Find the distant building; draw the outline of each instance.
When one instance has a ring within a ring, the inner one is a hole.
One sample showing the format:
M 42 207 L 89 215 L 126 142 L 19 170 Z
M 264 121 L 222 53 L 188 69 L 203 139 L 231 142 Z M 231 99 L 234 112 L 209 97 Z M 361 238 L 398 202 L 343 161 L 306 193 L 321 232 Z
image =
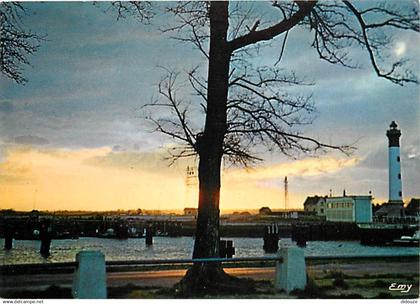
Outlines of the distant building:
M 139 215 L 143 214 L 142 210 L 138 208 L 139 209 L 133 210 L 129 210 L 127 211 L 127 215 Z
M 268 207 L 263 207 L 259 209 L 259 214 L 262 215 L 270 215 L 272 212 L 270 208 Z
M 198 214 L 198 209 L 196 208 L 184 208 L 184 215 L 189 216 L 197 216 Z
M 412 198 L 408 204 L 405 209 L 405 214 L 408 216 L 415 216 L 419 217 L 420 215 L 420 198 Z
M 400 204 L 392 203 L 385 203 L 380 206 L 380 208 L 375 212 L 375 216 L 380 218 L 385 217 L 394 217 L 401 218 L 405 216 L 404 212 L 404 208 Z
M 40 216 L 40 212 L 37 210 L 32 210 L 31 212 L 30 210 L 29 217 L 30 219 L 34 220 L 38 220 Z
M 259 213 L 260 215 L 269 216 L 286 219 L 297 219 L 304 215 L 305 215 L 305 211 L 299 210 L 287 210 L 273 211 L 268 207 L 263 207 L 259 209 Z
M 319 215 L 324 216 L 325 214 L 325 201 L 326 197 L 323 197 L 315 195 L 315 196 L 308 196 L 304 203 L 304 211 L 308 213 L 314 213 L 315 215 Z
M 250 216 L 251 214 L 250 212 L 246 211 L 236 211 L 234 212 L 230 215 L 237 216 Z
M 305 212 L 302 211 L 290 210 L 286 211 L 276 211 L 278 212 L 272 211 L 270 215 L 280 217 L 286 219 L 298 219 L 300 215 L 301 215 Z
M 379 204 L 373 204 L 372 207 L 373 215 L 376 216 L 377 211 L 381 208 L 381 204 L 377 203 Z
M 372 223 L 372 196 L 350 195 L 352 196 L 332 197 L 326 197 L 325 202 L 326 206 L 325 211 L 326 220 L 329 221 L 345 222 L 368 223 Z

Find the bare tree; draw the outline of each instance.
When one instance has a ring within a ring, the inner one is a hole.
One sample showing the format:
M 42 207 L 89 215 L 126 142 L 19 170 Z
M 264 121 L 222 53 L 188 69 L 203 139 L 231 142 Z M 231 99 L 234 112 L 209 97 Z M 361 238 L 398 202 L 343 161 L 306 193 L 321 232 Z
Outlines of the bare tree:
M 345 145 L 331 145 L 300 133 L 299 126 L 311 123 L 313 108 L 312 99 L 308 96 L 287 93 L 287 86 L 310 85 L 291 72 L 272 66 L 253 66 L 251 60 L 258 50 L 279 42 L 277 63 L 281 61 L 292 29 L 298 27 L 306 29 L 313 34 L 312 46 L 317 52 L 321 60 L 351 68 L 357 68 L 358 64 L 352 61 L 352 52 L 359 47 L 364 52 L 377 76 L 399 85 L 418 82 L 406 60 L 394 60 L 384 55 L 392 42 L 392 34 L 399 30 L 419 32 L 418 2 L 398 2 L 316 1 L 296 1 L 275 1 L 271 3 L 269 15 L 257 15 L 252 3 L 220 1 L 210 2 L 183 2 L 155 5 L 159 7 L 165 6 L 165 12 L 174 16 L 174 23 L 162 31 L 174 33 L 176 39 L 193 44 L 207 60 L 207 75 L 203 78 L 197 69 L 187 70 L 187 79 L 197 96 L 203 100 L 199 103 L 205 117 L 204 127 L 195 126 L 195 117 L 189 116 L 190 105 L 186 102 L 177 81 L 180 76 L 178 72 L 169 70 L 159 85 L 159 93 L 164 98 L 153 101 L 153 105 L 169 109 L 173 116 L 159 117 L 148 117 L 156 126 L 156 130 L 168 135 L 183 143 L 180 149 L 173 151 L 174 159 L 197 154 L 199 158 L 199 207 L 193 257 L 219 257 L 219 211 L 221 160 L 225 154 L 233 161 L 244 165 L 259 160 L 259 147 L 292 155 L 299 152 L 308 153 L 331 149 L 349 153 L 353 147 Z M 28 64 L 27 56 L 37 51 L 39 36 L 21 30 L 17 25 L 19 18 L 16 12 L 21 10 L 21 6 L 3 5 L 1 12 L 1 72 L 18 82 L 24 82 L 19 64 Z M 180 283 L 180 289 L 185 295 L 213 291 L 251 289 L 252 285 L 227 275 L 219 263 L 195 263 Z M 111 8 L 117 11 L 119 18 L 130 15 L 147 24 L 153 16 L 153 8 L 150 2 L 113 2 Z
M 28 57 L 36 52 L 40 46 L 40 42 L 45 38 L 26 29 L 22 21 L 22 16 L 26 14 L 26 10 L 22 4 L 18 2 L 2 2 L 0 5 L 0 70 L 2 74 L 19 84 L 25 84 L 27 81 L 23 75 L 23 65 L 30 65 Z
M 275 149 L 287 155 L 333 149 L 349 154 L 354 147 L 343 145 L 330 145 L 299 133 L 299 126 L 312 122 L 311 113 L 315 110 L 310 96 L 286 94 L 286 87 L 306 84 L 293 73 L 273 66 L 252 66 L 250 58 L 269 42 L 280 40 L 278 63 L 282 58 L 290 31 L 296 27 L 306 28 L 313 33 L 312 47 L 317 51 L 321 60 L 351 68 L 359 68 L 352 60 L 351 52 L 358 47 L 364 50 L 377 76 L 399 85 L 419 82 L 405 60 L 393 61 L 383 55 L 392 42 L 392 31 L 397 30 L 419 31 L 418 4 L 412 3 L 367 2 L 363 4 L 353 1 L 322 2 L 318 1 L 273 1 L 271 10 L 277 10 L 278 18 L 269 22 L 255 16 L 252 3 L 233 3 L 229 9 L 230 2 L 181 2 L 165 10 L 175 15 L 176 24 L 163 30 L 175 33 L 175 39 L 192 43 L 208 61 L 208 74 L 204 79 L 197 70 L 187 71 L 187 78 L 196 95 L 202 99 L 201 106 L 205 115 L 205 123 L 202 129 L 190 126 L 194 118 L 188 116 L 189 104 L 177 96 L 180 89 L 177 85 L 178 72 L 169 71 L 159 86 L 159 93 L 165 98 L 156 100 L 152 105 L 169 108 L 174 115 L 163 118 L 150 118 L 158 130 L 186 144 L 173 154 L 175 159 L 197 153 L 199 157 L 199 209 L 193 257 L 219 257 L 219 220 L 220 168 L 222 157 L 226 156 L 232 161 L 245 165 L 260 159 L 257 148 L 262 146 L 271 151 Z M 224 273 L 220 264 L 196 263 L 187 273 L 181 282 L 181 290 L 187 294 L 205 292 L 212 290 L 250 288 L 249 284 L 234 279 Z

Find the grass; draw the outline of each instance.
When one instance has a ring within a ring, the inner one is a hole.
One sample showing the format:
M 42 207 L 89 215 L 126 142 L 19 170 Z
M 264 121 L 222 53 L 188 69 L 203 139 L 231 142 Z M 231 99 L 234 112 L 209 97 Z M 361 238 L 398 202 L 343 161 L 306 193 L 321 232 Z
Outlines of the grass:
M 167 288 L 156 286 L 140 286 L 133 284 L 128 284 L 121 286 L 107 288 L 107 299 L 172 299 L 180 297 L 175 289 L 176 288 Z M 11 292 L 3 292 L 0 296 L 3 298 L 9 298 L 14 299 L 18 298 L 37 299 L 72 299 L 71 288 L 66 288 L 55 285 L 52 285 L 44 290 L 29 290 L 31 289 Z M 255 292 L 251 293 L 245 292 L 232 294 L 210 295 L 205 295 L 199 298 L 207 298 L 209 299 L 216 298 L 225 299 L 223 298 L 241 299 L 272 298 L 278 298 L 279 294 L 275 290 L 272 281 L 268 280 L 259 280 L 255 282 L 256 288 Z M 281 298 L 288 298 L 287 294 L 282 294 Z
M 345 298 L 358 299 L 356 298 L 379 299 L 407 299 L 419 297 L 419 281 L 418 274 L 413 273 L 401 274 L 368 274 L 350 275 L 342 271 L 339 264 L 334 264 L 330 269 L 322 272 L 316 272 L 308 266 L 308 283 L 304 291 L 295 290 L 289 295 L 276 291 L 272 280 L 261 280 L 255 281 L 257 287 L 255 292 L 237 294 L 204 296 L 201 298 L 236 299 L 288 298 L 332 298 L 336 299 Z M 178 298 L 175 288 L 165 288 L 157 286 L 140 286 L 133 284 L 127 284 L 127 285 L 115 287 L 108 287 L 108 298 L 113 299 L 169 299 Z M 61 287 L 56 285 L 52 285 L 43 290 L 36 290 L 4 291 L 0 292 L 0 297 L 9 298 L 36 298 L 40 299 L 63 298 L 71 298 L 71 289 Z M 412 289 L 407 293 L 402 293 L 399 291 L 391 291 L 387 288 L 393 283 L 402 284 L 413 284 Z M 167 269 L 174 269 L 169 264 Z
M 256 292 L 237 294 L 204 296 L 200 298 L 210 299 L 214 298 L 223 299 L 247 299 L 280 298 L 295 298 L 308 299 L 321 298 L 341 299 L 345 298 L 354 299 L 403 299 L 418 298 L 419 294 L 419 282 L 417 277 L 412 281 L 404 281 L 408 277 L 395 276 L 391 278 L 377 278 L 377 275 L 372 278 L 363 277 L 365 278 L 345 276 L 345 280 L 342 274 L 339 273 L 329 274 L 334 277 L 313 278 L 309 277 L 305 290 L 295 290 L 289 295 L 277 292 L 271 280 L 260 280 L 256 281 Z M 109 299 L 173 299 L 178 297 L 175 288 L 164 288 L 157 286 L 140 286 L 133 284 L 128 284 L 123 286 L 111 287 L 107 289 Z M 72 298 L 70 288 L 64 288 L 56 285 L 52 285 L 44 290 L 26 290 L 4 293 L 0 296 L 6 298 L 27 298 L 50 299 L 67 299 Z M 413 286 L 409 293 L 403 294 L 397 291 L 389 291 L 388 288 L 391 282 L 398 282 L 412 284 Z M 336 283 L 342 281 L 342 283 Z
M 404 299 L 402 298 L 417 298 L 419 295 L 419 281 L 417 277 L 412 275 L 403 275 L 387 274 L 382 276 L 378 275 L 366 275 L 362 277 L 354 276 L 348 276 L 338 273 L 325 275 L 323 278 L 315 279 L 315 283 L 324 291 L 324 298 L 359 298 L 357 297 L 377 299 L 386 298 Z M 395 282 L 403 284 L 412 284 L 413 286 L 409 293 L 402 293 L 399 291 L 389 291 L 389 286 Z
M 1 293 L 1 297 L 14 299 L 18 298 L 37 299 L 67 299 L 72 298 L 71 292 L 71 288 L 64 288 L 54 284 L 43 290 L 27 290 L 15 291 L 2 294 Z
M 386 257 L 380 258 L 376 257 L 373 259 L 345 259 L 346 260 L 341 259 L 317 260 L 309 260 L 307 261 L 307 265 L 321 265 L 326 263 L 333 264 L 339 264 L 345 262 L 345 264 L 368 264 L 372 263 L 372 260 L 374 260 L 376 264 L 377 263 L 381 262 L 385 263 L 390 262 L 395 262 L 395 258 Z M 399 257 L 399 262 L 419 262 L 418 257 L 415 256 L 411 257 L 407 257 L 401 256 L 403 257 Z M 419 264 L 420 266 L 420 261 Z

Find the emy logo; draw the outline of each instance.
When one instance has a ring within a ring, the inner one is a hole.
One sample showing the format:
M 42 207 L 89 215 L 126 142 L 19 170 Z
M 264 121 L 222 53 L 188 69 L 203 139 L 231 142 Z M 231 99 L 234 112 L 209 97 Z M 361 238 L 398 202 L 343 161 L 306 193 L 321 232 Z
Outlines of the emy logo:
M 388 289 L 392 291 L 400 291 L 402 293 L 408 293 L 411 289 L 413 285 L 411 284 L 402 284 L 392 283 L 389 287 Z

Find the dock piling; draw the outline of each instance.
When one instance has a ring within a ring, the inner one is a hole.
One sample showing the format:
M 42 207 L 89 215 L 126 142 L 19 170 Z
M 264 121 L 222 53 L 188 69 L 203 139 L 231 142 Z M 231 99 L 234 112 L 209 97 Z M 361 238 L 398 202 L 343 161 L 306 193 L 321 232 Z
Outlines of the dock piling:
M 5 250 L 9 250 L 12 249 L 13 246 L 14 230 L 12 226 L 10 224 L 6 223 L 5 226 L 4 236 L 5 236 L 4 248 Z
M 152 227 L 148 227 L 147 229 L 146 227 L 145 239 L 146 245 L 149 246 L 153 245 L 153 232 Z
M 232 258 L 235 253 L 235 248 L 233 245 L 233 241 L 231 240 L 220 240 L 219 251 L 219 256 L 222 258 Z
M 277 225 L 278 224 L 273 224 L 266 226 L 264 230 L 264 238 L 263 236 L 264 243 L 263 248 L 266 253 L 274 253 L 278 251 L 279 247 L 278 248 L 279 234 L 279 229 Z
M 51 226 L 49 221 L 45 221 L 41 226 L 40 233 L 41 246 L 40 247 L 40 252 L 43 257 L 48 257 L 50 254 L 50 248 L 52 236 Z

